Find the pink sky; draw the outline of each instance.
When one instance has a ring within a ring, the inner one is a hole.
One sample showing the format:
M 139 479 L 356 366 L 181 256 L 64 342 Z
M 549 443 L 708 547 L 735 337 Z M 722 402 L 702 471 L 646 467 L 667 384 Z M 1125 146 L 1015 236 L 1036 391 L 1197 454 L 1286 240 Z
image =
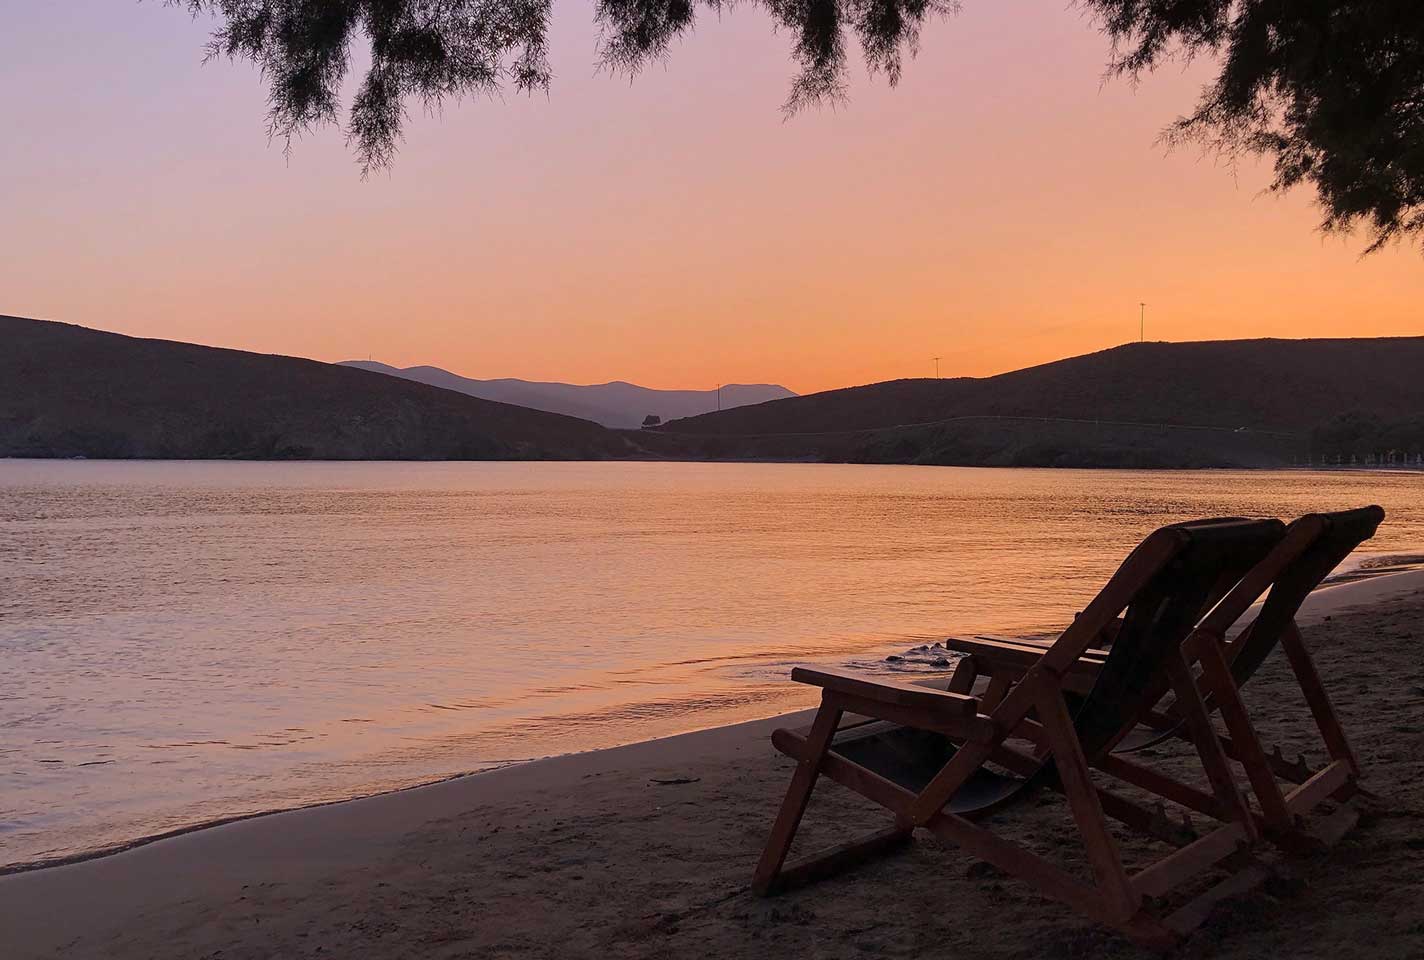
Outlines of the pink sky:
M 793 71 L 788 45 L 753 8 L 711 17 L 659 67 L 631 81 L 598 73 L 590 5 L 556 4 L 551 95 L 450 105 L 440 117 L 414 116 L 394 170 L 364 182 L 337 129 L 298 142 L 289 160 L 264 138 L 265 89 L 251 64 L 200 63 L 208 27 L 156 2 L 72 1 L 19 5 L 0 36 L 0 212 L 0 312 L 62 320 L 115 331 L 332 360 L 371 356 L 398 365 L 433 363 L 467 375 L 595 382 L 621 378 L 664 388 L 775 380 L 801 391 L 931 373 L 938 354 L 943 375 L 992 373 L 1136 339 L 1138 301 L 1147 301 L 1148 339 L 1423 334 L 1424 264 L 1416 247 L 1359 258 L 1366 241 L 1320 237 L 1310 195 L 1260 196 L 1266 174 L 1249 162 L 1233 173 L 1190 150 L 1168 155 L 1155 141 L 1160 128 L 1192 104 L 1203 71 L 1167 70 L 1134 87 L 1101 79 L 1107 43 L 1062 2 L 967 0 L 961 16 L 929 27 L 899 89 L 856 71 L 849 105 L 783 120 L 779 111 Z

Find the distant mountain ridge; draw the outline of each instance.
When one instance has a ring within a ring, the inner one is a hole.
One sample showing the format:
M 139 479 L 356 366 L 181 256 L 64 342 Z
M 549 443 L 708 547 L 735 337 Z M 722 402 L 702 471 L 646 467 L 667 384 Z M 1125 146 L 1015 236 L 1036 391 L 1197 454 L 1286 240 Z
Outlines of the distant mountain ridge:
M 510 378 L 483 380 L 464 377 L 435 366 L 396 367 L 374 361 L 342 361 L 342 365 L 407 379 L 476 397 L 589 420 L 613 428 L 639 428 L 647 415 L 655 415 L 664 420 L 689 417 L 719 410 L 718 390 L 659 390 L 621 381 L 589 385 L 532 381 Z M 798 396 L 793 391 L 776 384 L 726 384 L 721 387 L 720 406 L 723 410 Z
M 1132 344 L 987 378 L 894 381 L 765 402 L 673 421 L 659 430 L 610 429 L 588 420 L 463 394 L 460 377 L 426 367 L 427 376 L 453 378 L 456 390 L 348 365 L 118 335 L 71 325 L 0 315 L 0 457 L 207 459 L 582 459 L 745 460 L 999 466 L 1118 467 L 1274 467 L 1317 462 L 1418 463 L 1424 445 L 1424 337 Z M 680 394 L 613 383 L 601 386 L 645 404 L 650 394 Z

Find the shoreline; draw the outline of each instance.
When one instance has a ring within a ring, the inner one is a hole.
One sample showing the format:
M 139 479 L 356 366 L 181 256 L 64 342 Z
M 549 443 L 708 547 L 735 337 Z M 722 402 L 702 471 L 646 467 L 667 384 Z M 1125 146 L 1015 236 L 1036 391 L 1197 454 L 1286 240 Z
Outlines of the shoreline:
M 1213 473 L 1315 473 L 1335 475 L 1408 476 L 1424 475 L 1424 466 L 1311 465 L 1290 463 L 1259 464 L 1141 465 L 1112 462 L 1082 463 L 923 462 L 912 460 L 853 460 L 807 456 L 694 457 L 690 456 L 660 456 L 648 454 L 610 457 L 595 459 L 564 457 L 458 459 L 303 458 L 212 457 L 208 458 L 114 458 L 84 457 L 0 456 L 0 462 L 51 463 L 81 463 L 302 464 L 527 464 L 550 463 L 603 464 L 678 464 L 750 466 L 764 465 L 890 467 L 917 467 L 932 469 L 1042 471 L 1068 472 L 1089 471 L 1135 474 L 1150 473 L 1204 474 Z
M 56 931 L 46 921 L 51 903 L 85 904 L 81 927 L 111 927 L 157 904 L 203 893 L 242 889 L 280 877 L 284 881 L 332 866 L 351 866 L 369 856 L 388 852 L 404 834 L 457 816 L 491 797 L 570 788 L 585 780 L 634 769 L 652 776 L 656 771 L 680 772 L 695 768 L 700 758 L 769 750 L 770 730 L 807 710 L 597 750 L 546 757 L 501 768 L 357 798 L 250 815 L 141 842 L 107 854 L 0 875 L 0 928 L 17 934 L 18 957 L 69 955 L 69 945 L 52 940 Z M 352 837 L 360 838 L 354 856 Z
M 394 789 L 216 818 L 70 855 L 34 861 L 0 865 L 0 880 L 106 859 L 158 843 L 245 822 L 400 795 L 453 783 L 498 775 L 514 768 L 649 745 L 757 724 L 782 723 L 812 715 L 810 710 L 759 717 L 735 723 L 702 727 L 662 737 L 599 748 L 513 761 L 491 768 L 455 773 Z M 1347 608 L 1384 603 L 1414 591 L 1424 591 L 1424 570 L 1406 561 L 1396 569 L 1394 565 L 1375 568 L 1355 566 L 1335 574 L 1317 589 L 1302 607 L 1300 621 L 1306 624 Z M 1390 551 L 1373 556 L 1417 562 L 1417 552 Z M 927 678 L 910 682 L 929 682 Z
M 199 904 L 219 945 L 250 934 L 226 930 L 226 913 L 280 888 L 306 890 L 294 900 L 281 899 L 282 923 L 304 925 L 329 886 L 350 886 L 362 896 L 403 897 L 416 882 L 454 882 L 454 873 L 432 866 L 446 857 L 474 858 L 461 869 L 497 872 L 508 857 L 527 857 L 541 863 L 564 841 L 561 824 L 588 821 L 575 846 L 580 850 L 602 849 L 604 859 L 624 856 L 609 837 L 627 834 L 662 849 L 711 827 L 703 821 L 716 814 L 737 830 L 739 849 L 721 850 L 726 839 L 703 845 L 725 861 L 728 888 L 713 898 L 718 903 L 742 893 L 754 850 L 770 817 L 786 768 L 766 741 L 772 729 L 810 714 L 804 711 L 609 748 L 550 757 L 372 796 L 250 816 L 149 841 L 107 855 L 0 876 L 0 927 L 12 935 L 17 957 L 89 955 L 102 944 L 104 955 L 145 956 L 152 952 L 111 952 L 112 938 L 135 936 L 134 918 L 162 916 L 189 925 Z M 1331 630 L 1348 629 L 1354 620 L 1397 616 L 1424 595 L 1424 571 L 1414 570 L 1323 587 L 1307 601 L 1301 621 Z M 643 816 L 675 817 L 674 833 L 639 826 Z M 400 882 L 384 878 L 409 871 L 418 875 Z M 174 946 L 174 956 L 200 955 Z M 1336 643 L 1324 652 L 1346 656 Z M 513 843 L 512 851 L 482 850 Z M 536 877 L 532 866 L 518 875 Z M 507 922 L 536 923 L 527 917 Z
M 628 956 L 721 956 L 739 960 L 776 955 L 841 957 L 949 950 L 968 960 L 1034 955 L 1049 938 L 1080 941 L 1093 956 L 1145 956 L 1023 887 L 977 871 L 927 839 L 883 864 L 771 901 L 749 896 L 748 878 L 791 766 L 767 742 L 772 729 L 811 714 L 802 712 L 540 760 L 398 791 L 234 820 L 73 863 L 0 876 L 0 924 L 14 960 L 101 956 L 116 960 L 186 957 Z M 1370 776 L 1370 790 L 1417 809 L 1424 764 L 1396 732 L 1424 725 L 1424 702 L 1408 688 L 1424 626 L 1424 571 L 1413 570 L 1323 587 L 1302 611 Z M 1367 853 L 1329 857 L 1309 868 L 1326 904 L 1355 900 L 1349 923 L 1367 924 L 1385 956 L 1405 956 L 1422 915 L 1416 896 L 1424 852 L 1407 811 L 1367 825 Z M 1256 960 L 1282 947 L 1359 936 L 1330 909 L 1271 899 L 1265 912 L 1218 920 L 1225 948 L 1201 955 Z M 813 803 L 810 844 L 879 822 L 871 811 L 827 788 Z M 1313 749 L 1275 714 L 1294 683 L 1263 674 L 1252 690 L 1266 697 L 1261 732 L 1292 751 Z M 994 924 L 994 950 L 955 920 L 957 913 L 1007 913 L 1008 923 Z M 1021 837 L 1061 844 L 1041 804 L 1022 811 Z M 1326 934 L 1299 921 L 1303 913 L 1326 917 Z M 1381 933 L 1398 916 L 1401 941 Z
M 1095 470 L 1118 472 L 1206 473 L 1211 472 L 1311 472 L 1379 475 L 1383 474 L 1424 475 L 1424 465 L 1383 466 L 1310 464 L 1143 466 L 1114 463 L 1099 464 L 935 463 L 904 460 L 869 461 L 766 456 L 746 457 L 713 457 L 630 455 L 592 459 L 575 457 L 447 458 L 322 458 L 300 457 L 281 458 L 247 457 L 99 457 L 77 456 L 59 457 L 0 454 L 0 462 L 48 463 L 197 463 L 310 464 L 371 464 L 590 463 L 675 463 L 751 465 L 760 464 L 860 466 L 871 467 L 894 466 L 999 470 L 1048 470 L 1052 471 Z

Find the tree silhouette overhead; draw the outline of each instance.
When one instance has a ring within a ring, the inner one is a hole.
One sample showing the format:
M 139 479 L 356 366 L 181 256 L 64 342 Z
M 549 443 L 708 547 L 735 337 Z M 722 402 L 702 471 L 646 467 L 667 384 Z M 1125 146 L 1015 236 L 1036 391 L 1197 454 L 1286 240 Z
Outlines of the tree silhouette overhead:
M 1109 73 L 1136 77 L 1171 59 L 1211 56 L 1219 67 L 1194 110 L 1168 126 L 1167 140 L 1196 142 L 1226 154 L 1257 153 L 1274 162 L 1273 190 L 1309 184 L 1317 194 L 1328 233 L 1363 227 L 1371 234 L 1370 251 L 1400 237 L 1424 237 L 1424 0 L 1079 0 L 1112 43 Z M 339 92 L 357 42 L 368 42 L 371 61 L 342 125 L 365 170 L 387 166 L 394 156 L 408 104 L 436 105 L 448 98 L 511 89 L 528 92 L 548 88 L 547 33 L 551 0 L 170 0 L 220 20 L 209 51 L 258 63 L 270 87 L 270 130 L 286 139 L 316 125 L 341 123 Z M 844 96 L 849 41 L 854 38 L 869 69 L 895 84 L 927 18 L 954 12 L 959 0 L 750 0 L 793 36 L 792 56 L 799 69 L 786 101 L 788 111 Z M 698 11 L 717 11 L 734 0 L 597 0 L 594 15 L 601 31 L 598 56 L 611 69 L 633 73 L 667 53 L 671 41 L 693 28 Z

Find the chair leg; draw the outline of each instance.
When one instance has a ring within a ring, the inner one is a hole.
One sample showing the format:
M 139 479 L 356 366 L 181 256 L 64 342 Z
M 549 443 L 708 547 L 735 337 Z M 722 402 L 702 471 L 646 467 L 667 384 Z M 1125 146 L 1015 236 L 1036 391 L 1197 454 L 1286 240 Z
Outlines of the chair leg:
M 834 737 L 843 711 L 824 693 L 822 703 L 814 721 L 807 743 L 807 752 L 797 766 L 754 874 L 752 890 L 763 897 L 770 893 L 781 871 L 819 775 L 820 765 Z
M 1300 634 L 1298 627 L 1293 624 L 1282 635 L 1280 643 L 1295 674 L 1332 759 L 1345 761 L 1356 778 L 1361 775 L 1360 766 L 1336 714 L 1333 706 Z
M 1141 899 L 1132 888 L 1122 862 L 1117 845 L 1108 829 L 1098 794 L 1091 779 L 1088 766 L 1061 691 L 1048 683 L 1040 682 L 1040 695 L 1037 702 L 1047 740 L 1073 817 L 1078 827 L 1099 891 L 1107 906 L 1108 916 L 1118 923 L 1126 922 L 1140 911 Z
M 1241 824 L 1247 839 L 1254 840 L 1260 835 L 1252 812 L 1235 779 L 1217 733 L 1213 727 L 1202 696 L 1190 669 L 1180 652 L 1176 651 L 1165 659 L 1165 667 L 1192 740 L 1217 800 L 1229 819 Z
M 1256 734 L 1221 650 L 1210 638 L 1206 638 L 1192 653 L 1202 666 L 1203 676 L 1230 735 L 1232 743 L 1250 781 L 1269 831 L 1277 833 L 1290 829 L 1292 822 L 1284 797 L 1277 783 L 1267 755 Z
M 910 825 L 897 822 L 896 826 L 875 832 L 817 853 L 786 866 L 773 879 L 768 893 L 778 893 L 814 882 L 899 850 L 911 842 L 914 828 Z

